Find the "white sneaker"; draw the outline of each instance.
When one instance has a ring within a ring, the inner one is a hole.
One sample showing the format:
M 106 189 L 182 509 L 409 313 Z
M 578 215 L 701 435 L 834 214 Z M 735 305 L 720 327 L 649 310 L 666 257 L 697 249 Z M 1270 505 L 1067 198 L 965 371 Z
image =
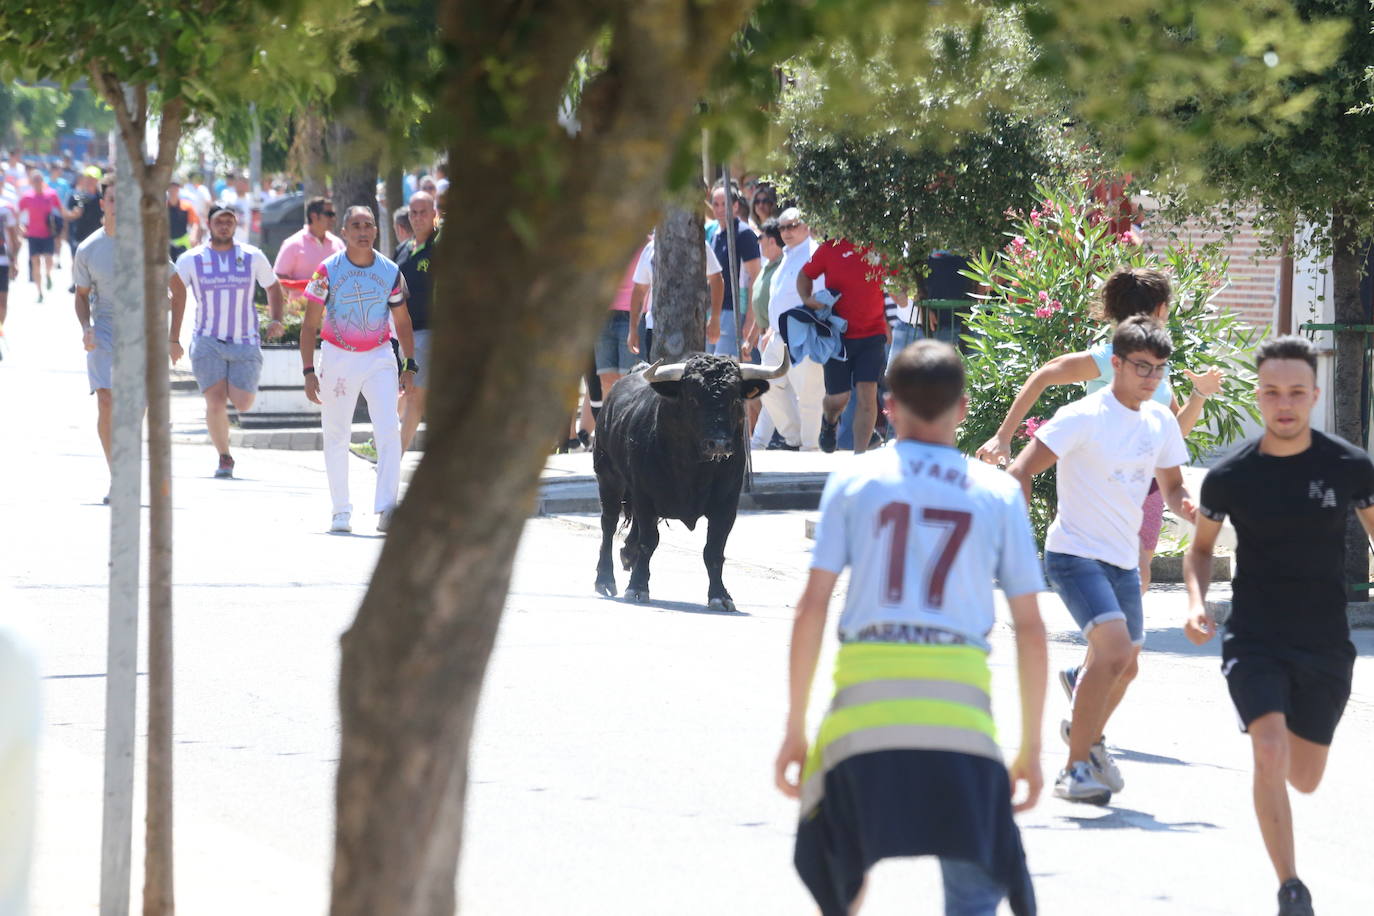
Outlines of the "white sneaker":
M 1095 776 L 1114 793 L 1124 790 L 1124 778 L 1114 759 L 1106 749 L 1105 738 L 1101 738 L 1090 747 L 1090 766 Z M 1067 746 L 1070 742 L 1071 723 L 1067 720 L 1061 720 L 1060 736 Z
M 329 531 L 332 533 L 351 533 L 350 513 L 346 512 L 341 512 L 333 514 L 331 525 Z
M 1111 800 L 1111 790 L 1096 777 L 1088 763 L 1079 761 L 1062 771 L 1056 780 L 1054 788 L 1054 795 L 1059 798 L 1071 801 L 1105 805 Z
M 390 508 L 380 513 L 377 523 L 377 531 L 384 533 L 388 531 L 393 516 L 394 508 Z

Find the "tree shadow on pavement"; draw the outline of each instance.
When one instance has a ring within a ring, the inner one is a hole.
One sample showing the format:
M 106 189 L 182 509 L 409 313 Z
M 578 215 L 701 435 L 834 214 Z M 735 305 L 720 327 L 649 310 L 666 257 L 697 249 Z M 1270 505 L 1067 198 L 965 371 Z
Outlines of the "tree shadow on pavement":
M 1219 829 L 1215 823 L 1199 821 L 1167 822 L 1160 821 L 1151 814 L 1121 807 L 1107 806 L 1099 809 L 1107 813 L 1098 816 L 1084 817 L 1069 815 L 1058 815 L 1055 823 L 1040 825 L 1028 825 L 1021 829 L 1065 829 L 1072 826 L 1081 829 L 1137 829 L 1155 832 L 1198 832 L 1205 829 Z

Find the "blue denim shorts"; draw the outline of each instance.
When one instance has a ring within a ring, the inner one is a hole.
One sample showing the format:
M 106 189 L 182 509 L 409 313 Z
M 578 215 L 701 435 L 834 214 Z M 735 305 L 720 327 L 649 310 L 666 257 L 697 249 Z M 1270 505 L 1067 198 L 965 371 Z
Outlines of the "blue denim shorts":
M 1140 646 L 1145 642 L 1139 573 L 1137 569 L 1124 569 L 1102 561 L 1047 550 L 1045 554 L 1045 568 L 1047 579 L 1066 606 L 1085 636 L 1097 625 L 1113 620 L 1124 620 L 1133 645 Z
M 629 312 L 614 310 L 609 314 L 601 332 L 595 343 L 595 368 L 598 373 L 616 373 L 624 376 L 640 359 L 630 352 L 628 345 L 629 323 Z

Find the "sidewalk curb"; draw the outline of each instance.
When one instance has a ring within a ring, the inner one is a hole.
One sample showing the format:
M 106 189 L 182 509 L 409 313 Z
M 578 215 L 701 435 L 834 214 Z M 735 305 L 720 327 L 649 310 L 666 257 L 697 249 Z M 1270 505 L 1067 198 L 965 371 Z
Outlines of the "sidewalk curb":
M 829 471 L 805 473 L 754 473 L 752 490 L 740 493 L 739 511 L 787 511 L 816 509 Z M 542 482 L 532 516 L 600 513 L 601 505 L 595 476 L 577 475 L 570 477 Z

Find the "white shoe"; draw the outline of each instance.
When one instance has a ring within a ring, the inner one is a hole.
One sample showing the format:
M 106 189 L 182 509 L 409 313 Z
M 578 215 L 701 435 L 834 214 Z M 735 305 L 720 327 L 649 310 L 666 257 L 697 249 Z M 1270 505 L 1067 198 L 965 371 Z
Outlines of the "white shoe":
M 1099 805 L 1105 805 L 1111 800 L 1111 790 L 1097 778 L 1089 764 L 1079 761 L 1060 772 L 1054 787 L 1054 795 L 1062 799 Z
M 351 533 L 350 513 L 346 512 L 341 512 L 333 514 L 331 525 L 329 531 L 332 533 Z
M 394 512 L 394 508 L 390 508 L 380 513 L 377 523 L 377 531 L 384 533 L 388 531 L 392 518 Z
M 1114 759 L 1107 750 L 1104 737 L 1090 746 L 1090 768 L 1097 779 L 1114 793 L 1118 793 L 1124 789 L 1124 778 Z M 1069 720 L 1061 720 L 1060 735 L 1066 745 L 1070 744 L 1070 730 L 1071 724 Z

